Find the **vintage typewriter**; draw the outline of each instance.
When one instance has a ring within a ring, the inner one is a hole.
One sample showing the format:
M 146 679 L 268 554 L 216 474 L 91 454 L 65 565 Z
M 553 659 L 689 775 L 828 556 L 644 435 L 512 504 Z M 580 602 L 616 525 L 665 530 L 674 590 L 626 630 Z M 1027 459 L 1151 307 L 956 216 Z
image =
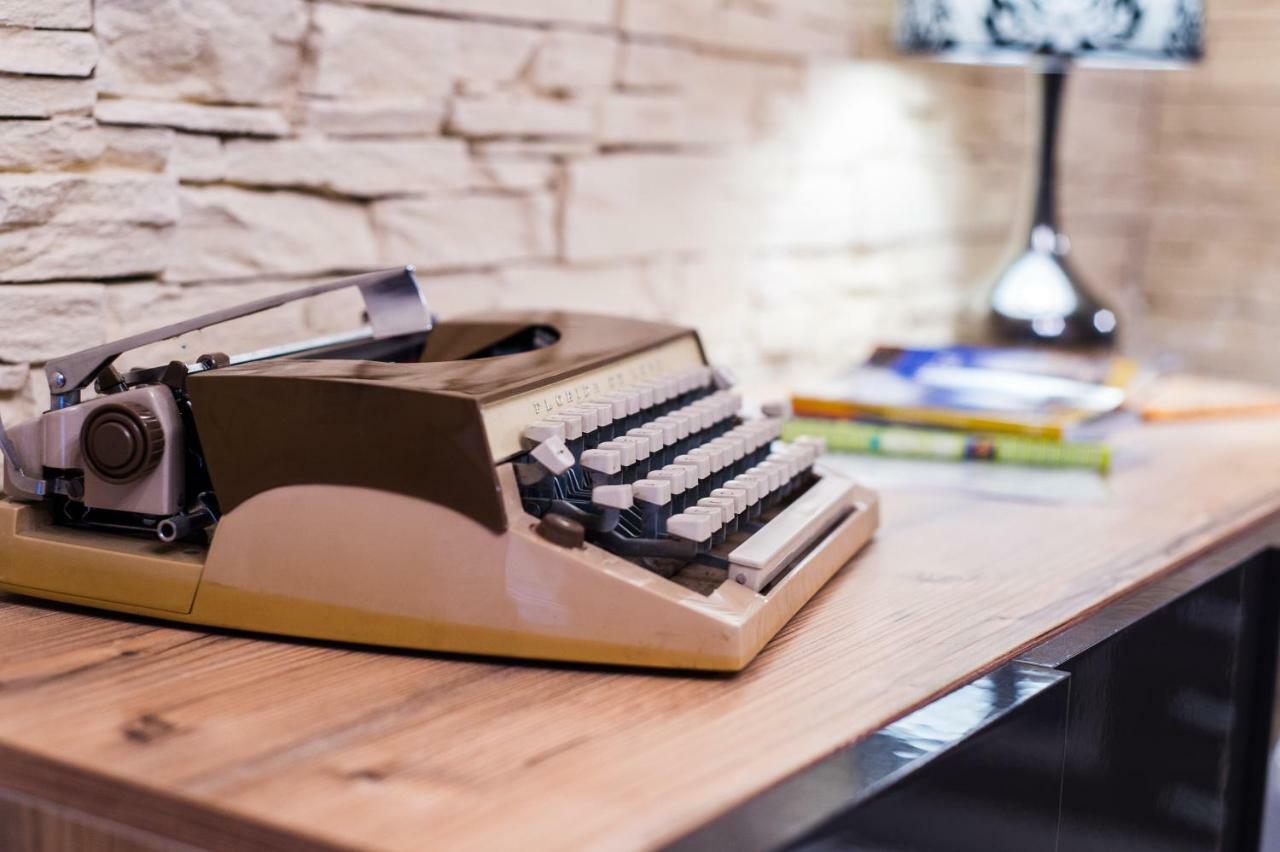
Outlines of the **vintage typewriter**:
M 695 669 L 739 670 L 872 534 L 878 522 L 874 494 L 815 465 L 823 446 L 816 439 L 779 443 L 779 419 L 741 416 L 741 399 L 723 375 L 709 367 L 694 331 L 658 323 L 573 313 L 492 313 L 436 323 L 409 268 L 357 276 L 225 310 L 52 360 L 47 365 L 51 410 L 0 434 L 7 497 L 0 503 L 0 587 L 10 592 L 186 622 L 295 636 L 452 652 Z M 114 362 L 129 350 L 343 287 L 362 294 L 368 324 L 354 333 L 233 357 L 218 353 L 122 373 Z

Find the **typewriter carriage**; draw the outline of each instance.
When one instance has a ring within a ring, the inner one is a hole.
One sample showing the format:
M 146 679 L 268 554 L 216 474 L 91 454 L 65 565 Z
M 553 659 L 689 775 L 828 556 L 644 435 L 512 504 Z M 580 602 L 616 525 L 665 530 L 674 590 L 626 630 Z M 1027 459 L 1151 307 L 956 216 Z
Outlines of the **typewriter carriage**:
M 51 409 L 8 430 L 0 421 L 0 450 L 4 456 L 5 490 L 10 499 L 47 502 L 59 523 L 154 536 L 167 543 L 190 536 L 217 522 L 220 514 L 200 444 L 187 387 L 188 376 L 231 365 L 285 356 L 329 357 L 354 351 L 366 357 L 396 355 L 406 346 L 416 356 L 434 322 L 410 267 L 343 279 L 244 304 L 152 330 L 50 360 L 46 366 Z M 357 332 L 231 357 L 218 353 L 203 355 L 190 365 L 175 361 L 159 367 L 120 373 L 113 364 L 125 352 L 303 299 L 346 288 L 358 288 L 364 300 L 368 325 Z M 81 399 L 91 382 L 97 397 Z

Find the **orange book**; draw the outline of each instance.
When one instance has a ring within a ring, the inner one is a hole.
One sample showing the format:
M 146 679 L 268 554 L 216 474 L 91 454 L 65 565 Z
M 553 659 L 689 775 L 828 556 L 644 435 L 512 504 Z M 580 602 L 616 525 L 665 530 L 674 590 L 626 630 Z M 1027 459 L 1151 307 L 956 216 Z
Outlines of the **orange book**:
M 1280 390 L 1266 385 L 1187 374 L 1172 374 L 1157 377 L 1134 392 L 1131 407 L 1140 413 L 1143 419 L 1152 421 L 1194 419 L 1215 417 L 1280 415 Z

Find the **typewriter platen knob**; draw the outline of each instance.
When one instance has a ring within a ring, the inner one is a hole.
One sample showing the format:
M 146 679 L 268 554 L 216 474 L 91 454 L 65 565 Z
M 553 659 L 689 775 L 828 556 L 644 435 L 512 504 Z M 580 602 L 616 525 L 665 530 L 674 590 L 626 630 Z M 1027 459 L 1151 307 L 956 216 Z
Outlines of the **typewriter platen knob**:
M 164 436 L 163 427 L 153 412 L 145 406 L 133 403 L 102 405 L 89 415 L 82 430 L 81 447 L 85 462 L 92 472 L 107 482 L 125 484 L 139 479 L 158 465 L 164 450 Z

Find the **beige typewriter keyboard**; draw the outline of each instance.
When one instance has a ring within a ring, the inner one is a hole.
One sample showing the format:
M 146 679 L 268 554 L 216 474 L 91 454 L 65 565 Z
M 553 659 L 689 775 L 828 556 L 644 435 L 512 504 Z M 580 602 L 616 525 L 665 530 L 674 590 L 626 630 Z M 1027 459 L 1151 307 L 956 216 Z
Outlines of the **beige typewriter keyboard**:
M 580 526 L 586 540 L 667 576 L 690 562 L 727 570 L 730 579 L 762 591 L 853 510 L 853 484 L 842 478 L 822 478 L 812 467 L 824 448 L 820 439 L 800 439 L 788 444 L 779 441 L 781 419 L 742 417 L 742 397 L 707 366 L 682 367 L 608 390 L 578 394 L 573 402 L 526 423 L 521 432 L 523 451 L 513 458 L 526 510 L 576 533 Z

